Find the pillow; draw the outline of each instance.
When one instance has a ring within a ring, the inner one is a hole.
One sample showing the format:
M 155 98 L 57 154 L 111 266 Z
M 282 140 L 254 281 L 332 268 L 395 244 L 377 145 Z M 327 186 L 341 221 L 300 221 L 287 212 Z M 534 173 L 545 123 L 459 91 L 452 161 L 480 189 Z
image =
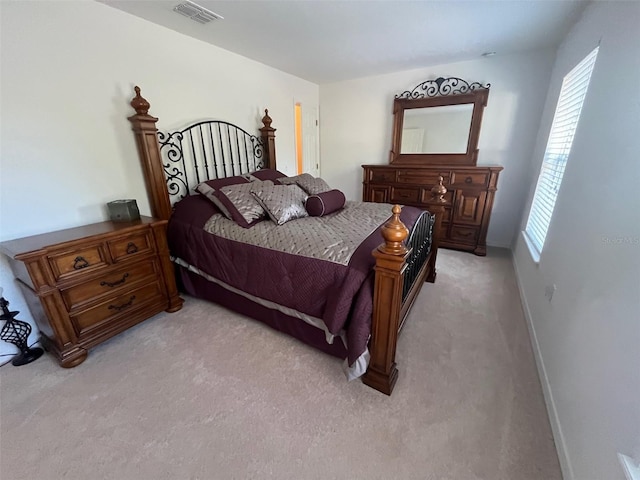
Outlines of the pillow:
M 250 182 L 252 182 L 260 180 L 260 179 L 256 177 L 251 173 L 247 173 L 242 175 L 241 176 Z
M 218 197 L 218 191 L 212 188 L 205 183 L 201 183 L 196 187 L 196 191 L 201 194 L 218 208 L 223 215 L 229 219 L 232 219 L 231 213 L 229 211 L 226 206 L 222 203 Z
M 205 196 L 210 201 L 228 218 L 233 220 L 231 213 L 225 205 L 220 201 L 218 194 L 219 189 L 225 186 L 249 183 L 248 179 L 241 176 L 234 176 L 225 178 L 208 180 L 196 186 L 195 191 Z
M 254 182 L 225 186 L 216 191 L 215 196 L 224 206 L 230 214 L 231 218 L 240 226 L 244 228 L 249 228 L 263 219 L 266 214 L 265 210 L 251 193 L 253 189 L 260 188 L 264 185 L 272 186 L 274 182 L 268 181 L 256 181 Z
M 220 213 L 219 209 L 203 195 L 189 195 L 180 200 L 173 205 L 173 212 L 170 218 L 170 223 L 179 222 L 199 227 L 203 227 L 206 222 L 214 215 Z
M 276 181 L 282 185 L 286 185 L 295 184 L 299 181 L 298 180 L 306 178 L 311 179 L 313 179 L 313 176 L 307 173 L 302 174 L 290 177 L 284 176 L 286 177 L 278 178 Z
M 197 191 L 200 186 L 205 184 L 212 188 L 212 189 L 217 190 L 224 186 L 234 185 L 237 184 L 247 183 L 250 181 L 242 176 L 234 176 L 230 177 L 207 180 L 199 184 L 196 188 Z
M 308 216 L 307 212 L 304 206 L 304 202 L 307 196 L 303 190 L 296 185 L 266 185 L 259 189 L 255 189 L 252 193 L 266 211 L 269 216 L 278 226 L 292 220 Z
M 262 169 L 248 174 L 257 179 L 262 180 L 269 180 L 273 181 L 277 180 L 281 178 L 288 177 L 283 173 L 274 169 Z
M 311 216 L 320 217 L 342 209 L 346 200 L 344 195 L 340 190 L 335 189 L 318 194 L 311 195 L 307 198 L 305 206 L 307 213 Z
M 297 180 L 296 184 L 300 186 L 306 193 L 310 195 L 314 195 L 329 191 L 332 189 L 322 178 L 315 178 L 310 175 L 307 177 L 302 177 Z

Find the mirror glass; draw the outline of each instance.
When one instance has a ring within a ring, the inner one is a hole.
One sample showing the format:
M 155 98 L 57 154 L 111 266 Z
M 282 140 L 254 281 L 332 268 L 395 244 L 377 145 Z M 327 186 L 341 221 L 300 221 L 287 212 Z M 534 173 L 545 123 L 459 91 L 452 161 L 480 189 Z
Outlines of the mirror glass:
M 390 163 L 398 165 L 477 165 L 478 143 L 484 107 L 486 107 L 489 93 L 489 83 L 485 86 L 476 82 L 470 84 L 459 77 L 440 78 L 428 80 L 407 91 L 395 96 L 393 106 L 393 126 L 390 156 Z
M 433 107 L 408 109 L 404 109 L 403 123 L 400 154 L 406 154 L 416 153 L 421 154 L 459 153 L 463 154 L 467 152 L 474 104 L 462 104 Z

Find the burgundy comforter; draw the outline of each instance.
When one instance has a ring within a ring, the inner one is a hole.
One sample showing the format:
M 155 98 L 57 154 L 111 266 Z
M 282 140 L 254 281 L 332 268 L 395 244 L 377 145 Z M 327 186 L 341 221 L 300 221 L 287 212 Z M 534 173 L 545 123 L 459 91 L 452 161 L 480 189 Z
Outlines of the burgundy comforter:
M 374 260 L 371 251 L 383 241 L 378 227 L 356 250 L 346 266 L 332 262 L 282 252 L 230 240 L 210 234 L 202 228 L 212 215 L 219 213 L 215 206 L 201 196 L 195 195 L 186 198 L 177 203 L 168 227 L 168 239 L 172 255 L 228 285 L 254 296 L 322 320 L 330 333 L 337 336 L 344 332 L 350 366 L 366 351 L 371 329 Z M 400 218 L 410 230 L 422 211 L 412 207 L 404 207 Z

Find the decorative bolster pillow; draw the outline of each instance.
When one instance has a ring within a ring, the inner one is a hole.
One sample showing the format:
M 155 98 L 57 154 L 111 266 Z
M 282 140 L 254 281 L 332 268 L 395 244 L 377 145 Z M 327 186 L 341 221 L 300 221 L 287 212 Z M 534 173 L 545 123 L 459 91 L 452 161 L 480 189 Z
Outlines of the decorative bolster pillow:
M 315 216 L 320 217 L 337 211 L 343 208 L 346 200 L 345 196 L 341 191 L 334 189 L 319 194 L 311 195 L 307 198 L 305 206 L 308 214 L 311 216 Z

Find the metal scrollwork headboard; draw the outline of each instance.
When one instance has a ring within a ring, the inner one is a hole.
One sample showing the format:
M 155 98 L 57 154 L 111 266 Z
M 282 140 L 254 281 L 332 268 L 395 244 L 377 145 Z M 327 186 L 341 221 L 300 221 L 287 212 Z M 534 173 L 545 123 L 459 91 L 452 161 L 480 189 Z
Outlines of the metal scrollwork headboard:
M 203 181 L 240 175 L 264 168 L 264 145 L 262 139 L 229 122 L 210 120 L 196 123 L 178 131 L 170 132 L 158 132 L 158 141 L 169 194 L 172 203 L 190 194 L 193 188 Z
M 228 122 L 211 120 L 197 122 L 181 130 L 172 132 L 158 132 L 156 125 L 158 118 L 149 114 L 150 103 L 141 95 L 140 89 L 137 85 L 134 89 L 136 94 L 130 103 L 136 113 L 128 118 L 131 123 L 143 172 L 152 215 L 159 219 L 169 220 L 172 212 L 172 204 L 190 194 L 197 185 L 206 180 L 239 175 L 263 168 L 276 169 L 275 133 L 276 129 L 271 126 L 272 121 L 266 109 L 259 136 L 253 135 L 241 128 Z

